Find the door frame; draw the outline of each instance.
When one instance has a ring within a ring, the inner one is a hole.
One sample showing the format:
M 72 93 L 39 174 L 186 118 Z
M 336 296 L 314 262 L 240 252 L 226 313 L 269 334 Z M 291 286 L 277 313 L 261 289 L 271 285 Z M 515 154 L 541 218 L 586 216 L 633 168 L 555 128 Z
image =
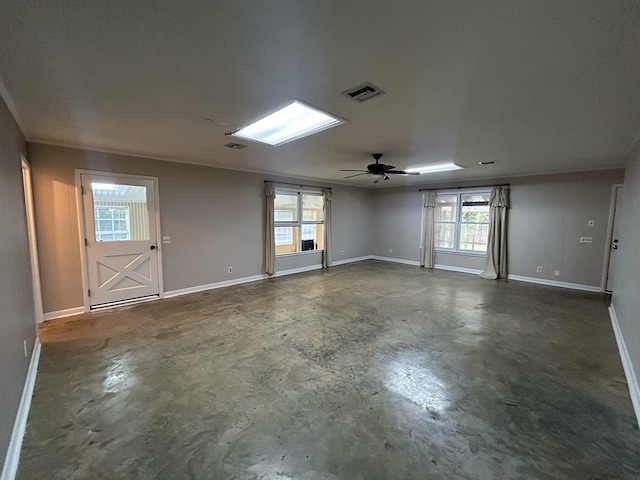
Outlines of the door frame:
M 44 322 L 44 316 L 42 294 L 39 265 L 38 250 L 35 222 L 35 216 L 33 198 L 33 191 L 31 171 L 31 165 L 25 157 L 21 155 L 23 186 L 26 212 L 29 247 L 30 255 L 34 301 L 36 320 L 38 324 Z
M 603 269 L 601 284 L 601 288 L 602 292 L 606 292 L 608 272 L 609 271 L 611 252 L 611 246 L 613 234 L 614 220 L 616 213 L 616 203 L 617 197 L 620 193 L 619 189 L 624 187 L 624 184 L 613 184 L 611 190 L 611 195 L 608 220 L 605 247 Z
M 78 218 L 79 234 L 78 239 L 81 257 L 84 312 L 95 311 L 103 309 L 120 307 L 122 305 L 111 305 L 92 310 L 90 307 L 90 299 L 88 294 L 89 286 L 89 275 L 88 270 L 89 266 L 86 248 L 84 240 L 86 237 L 86 227 L 84 219 L 84 204 L 82 196 L 82 175 L 97 175 L 113 177 L 122 177 L 130 179 L 141 179 L 152 181 L 154 186 L 154 198 L 156 222 L 155 240 L 154 238 L 157 252 L 158 270 L 158 283 L 159 293 L 158 298 L 164 298 L 162 259 L 160 212 L 158 181 L 158 177 L 130 174 L 80 169 L 75 169 L 76 199 Z M 148 299 L 137 300 L 125 303 L 129 304 L 140 303 L 150 300 Z

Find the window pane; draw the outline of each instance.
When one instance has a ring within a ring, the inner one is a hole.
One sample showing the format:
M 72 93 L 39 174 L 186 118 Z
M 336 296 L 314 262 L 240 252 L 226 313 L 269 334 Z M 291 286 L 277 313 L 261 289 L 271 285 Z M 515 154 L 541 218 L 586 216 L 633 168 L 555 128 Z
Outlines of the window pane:
M 286 220 L 293 221 L 298 221 L 298 195 L 292 194 L 286 194 L 276 193 L 275 201 L 274 206 L 275 211 L 286 212 L 291 216 Z
M 312 220 L 319 221 L 323 220 L 323 197 L 319 195 L 313 195 L 303 194 L 302 198 L 303 210 L 303 221 L 308 220 L 306 221 Z
M 482 194 L 467 194 L 461 195 L 462 208 L 461 211 L 461 222 L 476 223 L 489 223 L 489 208 L 488 204 L 490 193 L 484 193 Z
M 324 247 L 324 224 L 313 224 L 311 225 L 303 225 L 301 233 L 302 247 L 302 251 L 317 250 L 322 250 Z
M 298 245 L 299 227 L 275 227 L 274 231 L 275 237 L 275 251 L 276 255 L 295 253 L 298 251 Z
M 489 226 L 488 224 L 470 224 L 462 223 L 460 226 L 460 250 L 465 250 L 479 252 L 486 252 L 488 236 Z
M 291 221 L 292 219 L 292 213 L 291 211 L 281 210 L 276 210 L 274 213 L 274 220 L 275 222 L 284 221 Z
M 143 186 L 97 183 L 91 183 L 94 207 L 94 217 L 96 221 L 96 240 L 103 241 L 150 240 L 147 207 L 147 189 Z
M 455 224 L 451 223 L 435 223 L 435 242 L 436 248 L 454 249 L 454 238 Z
M 444 221 L 456 221 L 457 210 L 457 195 L 437 195 L 436 199 L 435 218 L 435 222 Z

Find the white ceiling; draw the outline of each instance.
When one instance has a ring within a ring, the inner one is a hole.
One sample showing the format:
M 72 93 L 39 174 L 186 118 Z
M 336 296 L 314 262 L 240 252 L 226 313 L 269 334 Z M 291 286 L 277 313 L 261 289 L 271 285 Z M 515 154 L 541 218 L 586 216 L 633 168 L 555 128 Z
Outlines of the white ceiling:
M 270 0 L 196 1 L 37 1 L 0 2 L 0 87 L 29 141 L 75 146 L 177 161 L 372 186 L 365 176 L 346 180 L 340 169 L 364 168 L 373 152 L 384 152 L 383 162 L 402 168 L 453 160 L 466 170 L 413 177 L 393 177 L 385 186 L 622 166 L 640 126 L 640 1 L 551 1 L 399 1 L 383 0 L 293 1 Z M 279 147 L 250 143 L 244 150 L 225 149 L 226 133 L 282 106 L 295 98 L 348 119 L 346 124 Z M 367 80 L 388 93 L 359 105 L 340 93 Z M 494 166 L 479 167 L 478 161 L 496 161 Z

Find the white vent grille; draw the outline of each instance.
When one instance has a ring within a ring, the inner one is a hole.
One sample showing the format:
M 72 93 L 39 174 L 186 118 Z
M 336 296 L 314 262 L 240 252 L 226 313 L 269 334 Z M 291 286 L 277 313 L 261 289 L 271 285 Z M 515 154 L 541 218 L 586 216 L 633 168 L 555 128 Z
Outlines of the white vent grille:
M 342 94 L 349 97 L 354 100 L 358 102 L 363 102 L 384 94 L 386 93 L 379 88 L 368 82 L 366 82 L 345 91 Z

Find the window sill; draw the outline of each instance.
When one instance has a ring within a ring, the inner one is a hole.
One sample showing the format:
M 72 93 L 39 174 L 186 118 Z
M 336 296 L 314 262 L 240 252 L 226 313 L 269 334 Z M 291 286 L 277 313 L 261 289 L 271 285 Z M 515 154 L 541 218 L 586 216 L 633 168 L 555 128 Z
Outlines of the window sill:
M 321 253 L 325 250 L 309 250 L 307 251 L 297 252 L 281 254 L 276 254 L 276 258 L 289 257 L 305 255 L 307 255 L 315 253 Z
M 449 250 L 440 249 L 436 249 L 436 253 L 453 254 L 451 255 L 461 256 L 482 257 L 486 257 L 486 253 L 480 252 L 476 253 L 472 252 L 464 252 Z

